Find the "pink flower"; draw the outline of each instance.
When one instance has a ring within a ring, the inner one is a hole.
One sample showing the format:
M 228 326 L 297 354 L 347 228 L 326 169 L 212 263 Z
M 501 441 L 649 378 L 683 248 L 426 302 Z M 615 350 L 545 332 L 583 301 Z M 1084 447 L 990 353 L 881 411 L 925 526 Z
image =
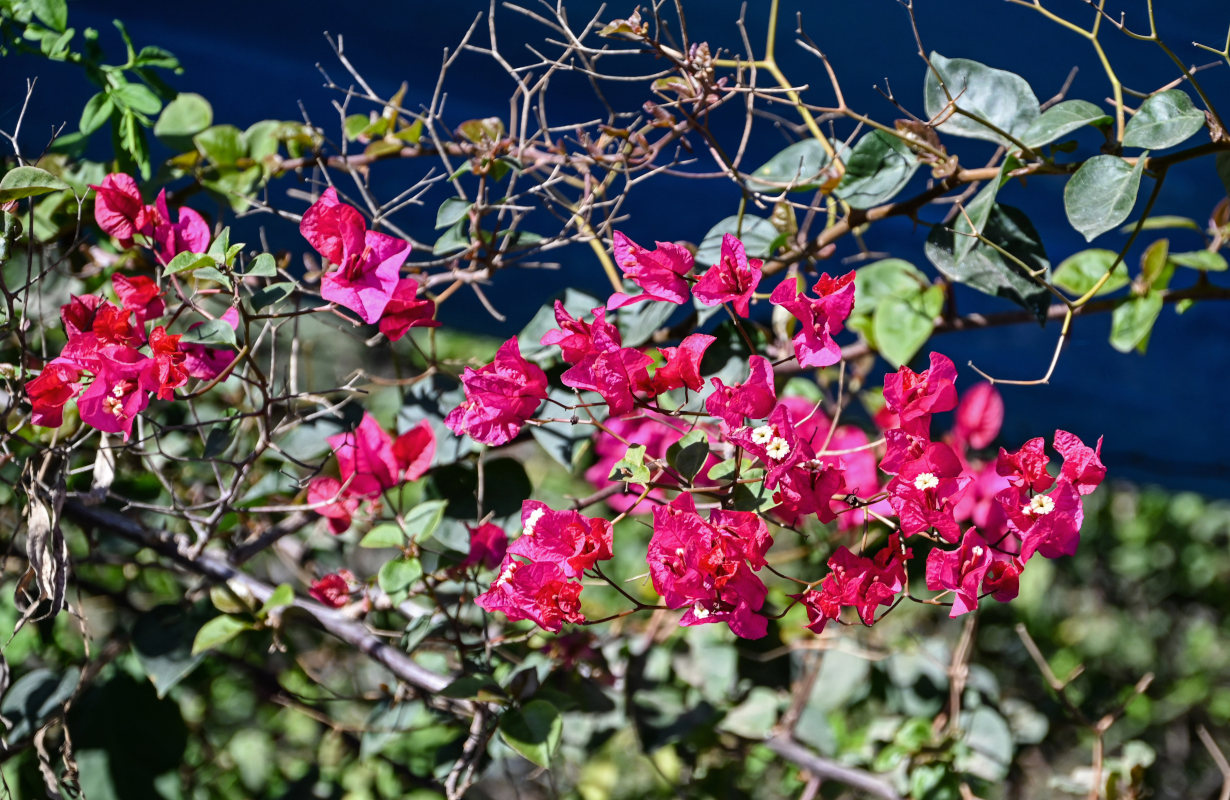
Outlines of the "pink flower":
M 521 355 L 516 338 L 510 338 L 499 349 L 493 362 L 476 370 L 467 367 L 462 377 L 462 382 L 465 389 L 465 400 L 447 415 L 444 423 L 458 435 L 468 434 L 476 441 L 490 445 L 501 445 L 513 439 L 547 396 L 547 378 L 540 368 L 526 361 Z
M 58 428 L 63 424 L 63 408 L 81 389 L 80 380 L 81 372 L 70 364 L 53 360 L 44 367 L 39 376 L 25 383 L 26 392 L 33 407 L 31 422 L 41 427 Z
M 581 584 L 567 579 L 559 564 L 552 562 L 523 563 L 508 555 L 505 560 L 497 577 L 488 591 L 475 598 L 475 602 L 487 611 L 504 613 L 510 621 L 531 620 L 544 629 L 553 632 L 560 632 L 564 622 L 583 623 L 585 618 L 580 609 Z
M 841 492 L 844 484 L 843 468 L 833 466 L 813 467 L 796 466 L 788 470 L 782 477 L 773 496 L 778 505 L 773 512 L 789 524 L 794 524 L 800 519 L 814 514 L 822 522 L 832 522 L 837 516 L 832 506 L 832 499 Z
M 619 293 L 613 294 L 607 304 L 607 309 L 614 309 L 644 300 L 656 300 L 678 304 L 684 303 L 689 295 L 687 280 L 682 277 L 691 271 L 694 261 L 692 254 L 683 246 L 667 242 L 656 242 L 657 249 L 648 251 L 617 230 L 613 235 L 613 248 L 615 260 L 628 279 L 644 290 L 643 294 L 633 297 Z
M 340 481 L 328 476 L 319 476 L 312 479 L 308 485 L 307 502 L 311 505 L 316 506 L 315 511 L 329 520 L 329 526 L 334 535 L 344 533 L 351 526 L 353 516 L 357 510 L 360 502 L 358 497 L 344 492 Z
M 841 361 L 841 349 L 832 336 L 841 331 L 845 320 L 854 308 L 854 271 L 838 278 L 830 278 L 827 273 L 821 275 L 814 288 L 817 298 L 813 299 L 799 292 L 797 281 L 792 276 L 779 284 L 770 297 L 771 302 L 789 311 L 800 323 L 799 330 L 792 340 L 799 365 L 803 367 L 821 367 L 831 365 Z
M 762 356 L 749 356 L 749 380 L 728 388 L 719 378 L 710 378 L 714 390 L 706 400 L 706 409 L 708 413 L 721 419 L 728 428 L 736 428 L 742 425 L 744 418 L 762 419 L 772 411 L 776 402 L 776 395 L 773 383 L 772 363 Z
M 992 384 L 985 382 L 980 382 L 969 389 L 961 398 L 957 409 L 954 430 L 955 439 L 961 443 L 967 443 L 976 450 L 986 447 L 996 438 L 1001 428 L 1004 416 L 1004 403 L 1002 397 Z
M 507 554 L 525 557 L 534 562 L 550 562 L 558 564 L 567 578 L 579 578 L 585 570 L 590 569 L 599 561 L 612 558 L 612 526 L 606 519 L 586 517 L 575 511 L 569 510 L 554 511 L 541 501 L 525 500 L 522 509 L 523 534 L 508 547 Z
M 385 308 L 379 322 L 379 330 L 391 341 L 397 341 L 404 337 L 408 330 L 415 327 L 436 327 L 441 324 L 433 318 L 436 310 L 435 302 L 429 299 L 417 299 L 419 283 L 415 278 L 404 278 L 398 282 Z
M 348 431 L 330 436 L 327 440 L 337 456 L 340 477 L 348 495 L 359 497 L 376 497 L 384 490 L 396 486 L 399 482 L 401 468 L 393 451 L 393 439 L 369 413 L 365 412 L 360 423 L 354 431 Z
M 933 591 L 948 590 L 955 592 L 950 617 L 956 617 L 978 608 L 980 587 L 992 563 L 993 555 L 990 544 L 972 528 L 965 532 L 958 549 L 954 551 L 945 551 L 935 547 L 928 555 L 926 569 L 927 588 Z
M 178 254 L 184 252 L 202 253 L 207 250 L 211 238 L 209 226 L 198 212 L 188 207 L 181 207 L 178 212 L 178 220 L 172 223 L 163 188 L 160 192 L 152 209 L 154 225 L 152 235 L 157 245 L 157 257 L 164 264 L 168 263 Z
M 95 374 L 93 382 L 77 401 L 78 409 L 81 420 L 103 432 L 122 433 L 125 441 L 130 437 L 134 419 L 149 404 L 149 392 L 140 388 L 139 380 L 146 358 L 130 348 L 113 348 L 106 352 L 100 351 L 94 367 Z
M 94 210 L 95 220 L 103 231 L 119 240 L 122 247 L 129 248 L 136 233 L 149 233 L 152 225 L 151 209 L 144 204 L 136 180 L 127 174 L 113 173 L 104 177 L 101 185 L 90 185 L 96 192 Z
M 956 542 L 961 534 L 953 512 L 973 479 L 964 475 L 962 465 L 955 453 L 947 444 L 931 443 L 919 458 L 903 465 L 899 473 L 888 485 L 889 501 L 900 520 L 901 533 L 907 536 L 933 528 L 947 541 Z
M 762 262 L 757 259 L 748 259 L 742 242 L 731 234 L 724 234 L 719 263 L 711 267 L 693 287 L 693 295 L 704 304 L 711 306 L 731 301 L 737 314 L 742 317 L 748 317 L 750 300 L 762 276 L 761 270 Z
M 508 539 L 503 529 L 493 523 L 487 522 L 475 527 L 466 526 L 470 536 L 470 549 L 468 554 L 458 567 L 463 569 L 472 566 L 481 565 L 488 569 L 495 569 L 505 558 L 508 546 Z
M 785 476 L 797 467 L 811 461 L 814 455 L 808 442 L 801 438 L 786 405 L 782 404 L 775 408 L 764 425 L 753 427 L 741 427 L 728 432 L 728 438 L 754 456 L 764 465 L 767 471 L 764 480 L 765 489 L 774 490 Z
M 403 240 L 367 229 L 365 220 L 357 210 L 339 201 L 335 189 L 330 187 L 303 216 L 300 227 L 301 233 L 317 251 L 338 268 L 322 277 L 321 297 L 356 312 L 365 323 L 371 324 L 378 321 L 398 287 L 400 268 L 410 253 L 411 245 Z
M 760 638 L 767 633 L 767 619 L 754 612 L 763 607 L 768 588 L 751 571 L 764 565 L 764 554 L 772 541 L 762 519 L 732 515 L 740 512 L 714 512 L 708 523 L 700 518 L 689 494 L 680 494 L 671 504 L 654 509 L 654 532 L 649 544 L 647 560 L 653 585 L 669 608 L 689 608 L 681 620 L 681 625 L 725 622 L 735 634 L 745 638 Z
M 107 303 L 102 297 L 95 295 L 74 296 L 70 297 L 70 302 L 60 307 L 60 315 L 67 334 L 70 338 L 83 333 L 92 332 L 95 318 L 100 307 Z
M 1106 469 L 1100 459 L 1100 452 L 1103 438 L 1099 437 L 1095 448 L 1088 448 L 1076 435 L 1060 430 L 1056 430 L 1053 443 L 1056 450 L 1060 453 L 1064 460 L 1059 477 L 1071 482 L 1081 495 L 1089 494 L 1099 486 L 1105 477 Z
M 932 414 L 951 410 L 957 405 L 957 394 L 954 383 L 957 376 L 956 370 L 951 360 L 940 354 L 932 352 L 930 356 L 930 368 L 919 374 L 904 366 L 897 372 L 884 376 L 884 397 L 887 408 L 898 415 L 900 427 L 908 433 L 930 439 L 930 422 Z
M 557 322 L 560 328 L 546 332 L 539 343 L 546 346 L 556 345 L 561 348 L 563 361 L 573 365 L 580 365 L 586 358 L 594 358 L 602 352 L 618 349 L 622 346 L 622 340 L 618 328 L 605 320 L 606 309 L 600 307 L 593 309 L 594 321 L 590 323 L 572 317 L 564 307 L 561 301 L 556 299 L 554 309 Z
M 681 341 L 678 347 L 670 347 L 658 348 L 666 362 L 656 370 L 652 378 L 653 392 L 659 394 L 685 386 L 692 391 L 699 391 L 704 387 L 703 378 L 700 373 L 700 364 L 707 349 L 717 338 L 710 335 L 696 333 L 688 336 Z
M 890 534 L 887 546 L 872 558 L 856 555 L 844 546 L 840 547 L 827 562 L 831 573 L 822 580 L 819 590 L 808 590 L 797 598 L 806 606 L 809 622 L 808 629 L 820 634 L 828 621 L 838 619 L 843 606 L 855 607 L 864 626 L 874 624 L 876 611 L 879 606 L 891 606 L 906 583 L 905 563 L 913 554 L 902 545 L 899 534 Z
M 311 584 L 309 591 L 310 596 L 323 604 L 332 608 L 341 608 L 347 604 L 351 591 L 350 584 L 355 581 L 353 574 L 348 570 L 343 569 L 336 573 L 330 573 L 318 579 Z
M 1036 552 L 1047 558 L 1057 558 L 1064 555 L 1074 555 L 1079 544 L 1079 530 L 1083 521 L 1083 510 L 1079 493 L 1074 485 L 1066 480 L 1059 480 L 1049 495 L 1037 494 L 1029 497 L 1020 488 L 1012 487 L 1001 492 L 996 498 L 1008 516 L 1009 525 L 1021 538 L 1020 560 L 1025 563 Z
M 1037 437 L 1026 442 L 1017 452 L 1010 453 L 1001 447 L 996 463 L 996 469 L 999 475 L 1007 477 L 1011 485 L 1037 492 L 1044 492 L 1053 485 L 1054 479 L 1047 470 L 1049 459 L 1045 452 L 1045 443 L 1043 438 Z
M 116 272 L 112 277 L 112 285 L 124 308 L 134 313 L 139 325 L 163 315 L 166 310 L 162 297 L 163 293 L 149 276 L 135 275 L 130 278 Z
M 425 420 L 414 427 L 398 436 L 391 447 L 401 475 L 401 480 L 412 481 L 419 479 L 431 466 L 435 456 L 436 444 L 435 434 L 429 423 Z
M 189 377 L 183 365 L 186 361 L 186 356 L 179 347 L 181 335 L 166 334 L 165 328 L 161 325 L 154 328 L 149 337 L 149 344 L 152 356 L 144 362 L 140 377 L 140 384 L 143 390 L 155 393 L 159 399 L 171 399 L 175 389 L 185 384 Z

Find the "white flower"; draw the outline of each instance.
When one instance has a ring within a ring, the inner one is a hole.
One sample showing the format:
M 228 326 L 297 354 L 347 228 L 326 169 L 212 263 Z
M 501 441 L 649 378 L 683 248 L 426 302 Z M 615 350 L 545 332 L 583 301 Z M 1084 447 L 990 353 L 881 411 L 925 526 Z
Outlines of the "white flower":
M 981 557 L 985 551 L 983 547 L 979 545 L 975 545 L 971 550 L 973 557 Z
M 757 444 L 762 445 L 769 443 L 774 438 L 774 431 L 772 427 L 768 425 L 763 425 L 754 429 L 751 434 L 752 441 Z
M 1021 510 L 1025 515 L 1043 516 L 1050 514 L 1055 509 L 1055 503 L 1049 496 L 1043 495 L 1037 495 L 1033 497 L 1028 505 Z
M 766 449 L 766 453 L 768 457 L 776 461 L 782 461 L 790 452 L 790 446 L 782 437 L 776 437 L 771 440 Z
M 545 510 L 541 507 L 534 510 L 529 517 L 524 527 L 524 535 L 529 536 L 533 535 L 535 531 L 535 527 L 537 523 L 545 513 Z
M 933 474 L 929 472 L 924 472 L 917 476 L 914 482 L 915 487 L 919 490 L 923 491 L 936 488 L 939 483 L 938 478 Z
M 713 613 L 700 602 L 694 604 L 692 611 L 695 619 L 706 619 Z

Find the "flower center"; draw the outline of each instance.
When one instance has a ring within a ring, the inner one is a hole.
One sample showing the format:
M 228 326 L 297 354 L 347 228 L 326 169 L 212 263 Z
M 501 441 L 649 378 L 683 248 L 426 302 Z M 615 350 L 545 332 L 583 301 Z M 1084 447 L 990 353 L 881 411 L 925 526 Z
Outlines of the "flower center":
M 1031 500 L 1028 506 L 1023 509 L 1023 513 L 1036 516 L 1044 516 L 1049 514 L 1055 509 L 1055 503 L 1049 496 L 1043 495 L 1036 495 Z
M 790 446 L 782 437 L 776 437 L 771 440 L 766 449 L 766 454 L 772 459 L 776 461 L 783 460 L 790 452 Z
M 768 425 L 763 425 L 753 429 L 751 435 L 752 441 L 757 444 L 762 445 L 769 443 L 774 437 L 774 431 L 772 427 Z
M 924 472 L 917 476 L 914 482 L 915 487 L 920 491 L 924 491 L 938 487 L 939 481 L 935 475 L 929 472 Z

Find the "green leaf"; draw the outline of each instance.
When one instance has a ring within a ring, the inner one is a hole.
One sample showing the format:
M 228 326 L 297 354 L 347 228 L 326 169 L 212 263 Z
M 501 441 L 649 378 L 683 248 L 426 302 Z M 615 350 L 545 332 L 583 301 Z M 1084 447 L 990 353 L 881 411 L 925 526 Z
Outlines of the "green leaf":
M 612 468 L 607 480 L 638 484 L 647 484 L 651 478 L 651 472 L 644 462 L 646 450 L 645 445 L 630 445 L 621 459 Z
M 1197 231 L 1202 231 L 1201 226 L 1194 220 L 1185 217 L 1169 215 L 1158 215 L 1149 217 L 1139 222 L 1141 231 L 1145 231 L 1165 229 L 1185 229 Z M 1138 222 L 1129 222 L 1120 228 L 1120 233 L 1131 233 L 1136 227 Z
M 465 675 L 455 680 L 440 692 L 441 696 L 457 699 L 471 699 L 483 702 L 498 702 L 507 698 L 506 693 L 490 675 Z
M 730 216 L 720 221 L 709 230 L 700 244 L 695 255 L 695 262 L 698 269 L 703 271 L 720 260 L 721 243 L 725 234 L 729 233 L 737 237 L 743 242 L 747 256 L 751 258 L 767 258 L 770 254 L 770 247 L 777 234 L 776 230 L 768 219 L 745 215 L 740 229 L 739 216 Z
M 1068 181 L 1064 190 L 1064 205 L 1070 223 L 1089 241 L 1097 236 L 1118 226 L 1129 216 L 1136 201 L 1147 152 L 1137 159 L 1135 167 L 1129 166 L 1124 159 L 1109 155 L 1094 156 L 1084 163 Z
M 221 319 L 208 320 L 200 325 L 185 332 L 183 336 L 183 343 L 204 345 L 214 347 L 237 347 L 236 332 L 227 322 Z
M 1145 344 L 1160 313 L 1163 305 L 1161 294 L 1155 292 L 1144 296 L 1131 298 L 1115 309 L 1112 315 L 1112 327 L 1109 341 L 1112 347 L 1121 352 L 1128 353 L 1134 348 L 1141 347 Z
M 467 120 L 457 127 L 457 134 L 473 143 L 478 144 L 497 141 L 504 136 L 504 125 L 501 119 L 497 117 L 490 117 L 482 119 Z
M 1170 260 L 1174 263 L 1182 266 L 1204 271 L 1227 271 L 1227 260 L 1219 253 L 1202 250 L 1182 253 L 1174 253 L 1170 255 Z
M 670 445 L 667 450 L 667 462 L 672 467 L 687 481 L 692 481 L 704 465 L 710 453 L 708 436 L 704 431 L 697 429 L 690 432 L 676 442 Z
M 954 223 L 954 256 L 958 262 L 964 259 L 972 249 L 980 243 L 979 236 L 984 235 L 986 224 L 995 205 L 995 201 L 1000 184 L 999 179 L 988 182 L 966 206 L 963 213 L 958 215 Z
M 217 269 L 213 267 L 206 266 L 196 270 L 194 277 L 201 280 L 209 280 L 223 285 L 230 289 L 234 288 L 230 277 Z
M 1146 99 L 1124 128 L 1123 146 L 1151 149 L 1163 149 L 1177 145 L 1194 135 L 1205 123 L 1205 116 L 1200 110 L 1195 108 L 1187 94 L 1179 89 L 1172 89 L 1154 95 Z
M 114 103 L 106 92 L 99 92 L 89 99 L 84 107 L 79 122 L 79 129 L 82 134 L 87 135 L 93 133 L 108 121 L 114 109 Z
M 1216 169 L 1219 177 L 1226 191 L 1227 195 L 1230 195 L 1230 152 L 1223 151 L 1218 153 L 1215 160 Z
M 264 287 L 253 293 L 250 303 L 252 310 L 257 311 L 283 300 L 295 291 L 297 285 L 293 282 L 277 282 Z
M 470 244 L 467 221 L 463 220 L 456 223 L 437 239 L 432 248 L 433 255 L 442 255 L 467 248 Z
M 988 67 L 976 61 L 957 58 L 949 59 L 933 51 L 930 58 L 933 69 L 927 71 L 924 87 L 924 105 L 929 118 L 946 118 L 937 128 L 942 132 L 960 136 L 985 140 L 1011 146 L 1011 142 L 977 120 L 960 113 L 950 113 L 949 100 L 936 77 L 937 72 L 955 101 L 956 107 L 991 123 L 1001 130 L 1019 138 L 1039 116 L 1039 103 L 1027 80 L 1013 73 Z
M 383 591 L 390 594 L 406 590 L 418 580 L 423 574 L 423 568 L 418 559 L 397 558 L 385 563 L 378 572 L 378 584 Z
M 193 141 L 199 151 L 215 166 L 233 166 L 240 159 L 246 156 L 247 152 L 243 142 L 243 133 L 234 125 L 217 125 L 204 130 L 194 136 Z
M 162 109 L 162 102 L 150 88 L 141 83 L 123 83 L 111 92 L 112 101 L 122 107 L 126 107 L 140 114 L 149 115 L 157 114 Z
M 1092 288 L 1110 269 L 1119 255 L 1113 251 L 1102 249 L 1089 249 L 1074 254 L 1066 259 L 1056 268 L 1052 280 L 1053 284 L 1077 296 L 1082 296 Z M 1125 263 L 1121 261 L 1115 266 L 1110 277 L 1096 294 L 1101 295 L 1113 292 L 1128 284 L 1130 280 Z
M 980 243 L 958 264 L 953 253 L 953 231 L 937 225 L 932 230 L 925 244 L 925 253 L 933 265 L 949 279 L 962 283 L 990 295 L 1006 298 L 1034 312 L 1040 323 L 1045 321 L 1050 301 L 1050 292 L 1035 280 L 1020 266 L 986 243 Z M 1013 207 L 997 204 L 991 214 L 984 231 L 986 238 L 1022 262 L 1042 280 L 1049 278 L 1049 264 L 1038 233 L 1024 213 Z
M 272 255 L 268 253 L 260 253 L 249 263 L 244 275 L 250 277 L 277 277 L 276 261 Z
M 776 723 L 781 705 L 777 692 L 770 688 L 758 685 L 752 689 L 747 698 L 737 706 L 730 710 L 719 724 L 717 729 L 750 739 L 761 739 L 767 737 Z
M 253 628 L 250 623 L 227 615 L 223 615 L 212 619 L 205 623 L 196 634 L 192 647 L 192 654 L 197 655 L 220 646 L 244 631 Z
M 276 609 L 287 607 L 293 604 L 295 597 L 293 588 L 288 584 L 283 583 L 278 586 L 257 612 L 257 616 L 263 619 Z
M 875 310 L 882 299 L 892 297 L 907 298 L 915 296 L 931 285 L 925 275 L 910 263 L 901 259 L 891 258 L 874 262 L 861 267 L 855 272 L 856 302 L 852 316 L 870 316 Z
M 916 304 L 898 297 L 887 297 L 877 307 L 873 317 L 873 334 L 877 350 L 889 363 L 898 368 L 909 362 L 930 337 L 934 327 L 934 316 Z
M 44 170 L 33 166 L 19 166 L 6 173 L 0 181 L 0 203 L 72 188 L 68 183 Z
M 184 678 L 201 662 L 202 656 L 191 651 L 191 643 L 200 626 L 198 619 L 182 607 L 171 603 L 155 607 L 138 618 L 133 631 L 132 647 L 142 667 L 154 686 L 159 697 L 164 697 L 168 691 Z
M 360 547 L 373 549 L 394 547 L 399 548 L 406 544 L 407 538 L 400 526 L 394 523 L 383 523 L 372 528 L 358 543 Z
M 835 193 L 852 207 L 864 209 L 886 202 L 899 193 L 908 183 L 919 165 L 918 159 L 902 139 L 887 132 L 875 130 L 862 137 L 845 159 L 845 174 Z
M 224 227 L 218 235 L 213 239 L 207 253 L 219 263 L 225 262 L 226 254 L 230 247 L 230 231 L 229 227 Z
M 405 516 L 403 524 L 407 535 L 412 539 L 422 540 L 430 537 L 439 525 L 443 517 L 448 500 L 428 500 L 421 503 L 413 509 Z
M 454 225 L 466 217 L 467 213 L 473 204 L 459 197 L 449 197 L 442 202 L 437 211 L 435 228 L 440 229 L 449 227 Z
M 68 667 L 61 675 L 46 668 L 36 668 L 22 676 L 7 689 L 0 704 L 0 713 L 12 726 L 6 730 L 6 740 L 15 742 L 33 735 L 49 717 L 57 713 L 75 692 L 80 673 L 78 667 Z
M 815 191 L 828 178 L 823 172 L 831 159 L 819 140 L 810 138 L 788 146 L 752 173 L 747 180 L 747 186 L 753 190 L 773 194 L 779 194 L 788 187 L 790 191 Z
M 193 93 L 180 93 L 163 110 L 153 128 L 154 135 L 169 146 L 179 151 L 188 150 L 193 146 L 192 137 L 208 128 L 212 124 L 213 116 L 212 107 L 203 96 Z
M 502 716 L 499 723 L 499 731 L 502 739 L 514 750 L 533 763 L 544 768 L 549 766 L 551 756 L 559 746 L 562 735 L 563 719 L 552 704 L 544 700 L 533 700 L 519 709 L 511 709 Z
M 211 255 L 189 252 L 180 252 L 164 268 L 164 274 L 171 275 L 208 267 L 215 268 L 218 262 Z
M 1020 138 L 1023 143 L 1034 148 L 1053 142 L 1061 137 L 1086 125 L 1103 126 L 1111 123 L 1111 117 L 1107 115 L 1095 104 L 1079 99 L 1063 101 L 1046 110 L 1021 134 Z
M 30 0 L 29 8 L 39 20 L 49 27 L 60 32 L 65 32 L 67 25 L 67 9 L 66 0 Z
M 1146 285 L 1150 288 L 1165 289 L 1176 267 L 1169 261 L 1169 241 L 1165 239 L 1159 239 L 1151 244 L 1141 256 L 1141 274 Z
M 679 305 L 668 302 L 648 300 L 619 309 L 616 320 L 621 333 L 623 347 L 637 347 L 649 341 L 657 330 L 679 309 Z
M 145 46 L 137 53 L 133 66 L 169 69 L 178 69 L 180 65 L 178 59 L 171 53 L 163 48 L 156 46 Z

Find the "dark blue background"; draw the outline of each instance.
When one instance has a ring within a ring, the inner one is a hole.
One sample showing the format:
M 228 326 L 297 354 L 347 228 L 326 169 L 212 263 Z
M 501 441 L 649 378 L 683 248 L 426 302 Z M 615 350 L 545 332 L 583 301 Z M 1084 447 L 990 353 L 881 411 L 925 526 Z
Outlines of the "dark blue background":
M 391 94 L 404 79 L 410 83 L 406 106 L 428 102 L 444 47 L 453 45 L 486 3 L 464 0 L 442 3 L 239 2 L 232 0 L 177 5 L 126 1 L 70 3 L 70 26 L 98 28 L 111 53 L 121 46 L 109 20 L 124 19 L 137 45 L 156 44 L 175 52 L 187 69 L 170 81 L 178 90 L 200 92 L 214 104 L 215 120 L 243 126 L 267 118 L 299 119 L 301 101 L 315 123 L 335 132 L 337 118 L 314 64 L 319 61 L 340 84 L 345 80 L 321 32 L 344 33 L 347 53 L 378 93 Z M 1108 346 L 1109 315 L 1079 319 L 1050 387 L 1004 388 L 1009 413 L 1004 437 L 1015 442 L 1060 426 L 1091 440 L 1106 435 L 1104 458 L 1113 475 L 1230 496 L 1230 428 L 1226 423 L 1230 367 L 1230 307 L 1204 303 L 1179 316 L 1167 307 L 1155 328 L 1148 355 L 1121 355 Z M 890 85 L 899 100 L 920 115 L 923 64 L 916 54 L 907 15 L 895 0 L 816 3 L 785 0 L 779 25 L 779 60 L 792 82 L 815 86 L 814 102 L 832 101 L 820 63 L 793 43 L 796 11 L 802 11 L 806 31 L 830 55 L 850 105 L 886 122 L 901 115 L 871 87 Z M 919 0 L 916 5 L 924 45 L 947 56 L 973 59 L 1024 75 L 1043 101 L 1058 90 L 1073 65 L 1080 70 L 1068 96 L 1108 105 L 1109 86 L 1087 42 L 1027 9 L 993 0 Z M 635 195 L 622 229 L 637 240 L 700 239 L 712 223 L 736 210 L 737 192 L 714 182 L 664 181 Z M 36 152 L 53 124 L 66 118 L 72 131 L 83 103 L 94 91 L 73 67 L 10 59 L 0 86 L 0 127 L 11 129 L 27 74 L 40 75 L 22 141 Z M 1032 378 L 1044 373 L 1058 330 L 1024 325 L 983 332 L 945 335 L 931 343 L 961 366 L 970 360 L 999 377 Z M 498 277 L 491 295 L 510 320 L 492 333 L 511 335 L 536 311 L 549 280 L 603 290 L 606 282 L 587 248 L 562 254 L 562 273 L 515 271 Z M 507 116 L 511 81 L 479 56 L 466 56 L 454 67 L 446 114 L 451 125 L 474 116 Z M 1213 57 L 1190 46 L 1193 39 L 1217 46 L 1224 42 L 1230 11 L 1222 0 L 1157 4 L 1162 35 L 1187 63 L 1208 63 Z M 1063 218 L 1060 179 L 1038 179 L 1025 190 L 1013 183 L 1000 198 L 1026 210 L 1041 233 L 1052 264 L 1088 246 Z M 1224 192 L 1208 159 L 1171 172 L 1156 211 L 1204 220 Z M 1153 45 L 1131 42 L 1105 24 L 1102 38 L 1127 87 L 1148 92 L 1178 75 L 1173 64 Z M 738 49 L 737 1 L 693 0 L 685 2 L 691 38 Z M 870 247 L 930 269 L 920 249 L 926 232 L 901 219 L 875 225 L 868 236 Z M 541 25 L 501 7 L 497 12 L 502 49 L 515 61 L 534 60 L 522 45 L 544 39 Z M 560 119 L 583 120 L 599 115 L 586 82 L 561 76 L 551 112 Z M 1200 74 L 1216 104 L 1230 113 L 1230 70 L 1223 64 Z M 759 164 L 786 143 L 781 134 L 764 122 L 754 138 L 748 165 Z M 489 320 L 467 291 L 442 312 L 448 325 Z M 652 95 L 642 84 L 605 85 L 615 106 L 633 110 Z M 397 220 L 430 242 L 434 202 Z M 761 48 L 768 2 L 753 0 L 746 11 L 752 43 Z M 962 311 L 996 312 L 1014 307 L 963 290 L 958 299 Z M 1085 23 L 1092 13 L 1081 0 L 1049 0 L 1053 10 Z M 968 166 L 992 150 L 968 139 L 949 142 Z M 273 247 L 296 248 L 292 227 L 269 224 Z M 1145 29 L 1144 0 L 1120 3 L 1135 29 Z M 1194 232 L 1172 232 L 1172 249 L 1198 249 L 1202 243 Z M 598 3 L 567 2 L 570 19 L 589 19 Z M 285 180 L 274 184 L 273 202 L 296 209 L 281 193 L 294 184 Z M 1110 232 L 1093 245 L 1116 249 L 1124 240 Z M 610 4 L 603 18 L 624 16 L 632 4 Z M 387 198 L 401 187 L 386 181 L 375 186 Z M 728 115 L 732 144 L 742 114 Z M 1096 135 L 1080 138 L 1085 148 L 1096 148 Z M 839 258 L 853 254 L 852 243 L 843 243 Z

